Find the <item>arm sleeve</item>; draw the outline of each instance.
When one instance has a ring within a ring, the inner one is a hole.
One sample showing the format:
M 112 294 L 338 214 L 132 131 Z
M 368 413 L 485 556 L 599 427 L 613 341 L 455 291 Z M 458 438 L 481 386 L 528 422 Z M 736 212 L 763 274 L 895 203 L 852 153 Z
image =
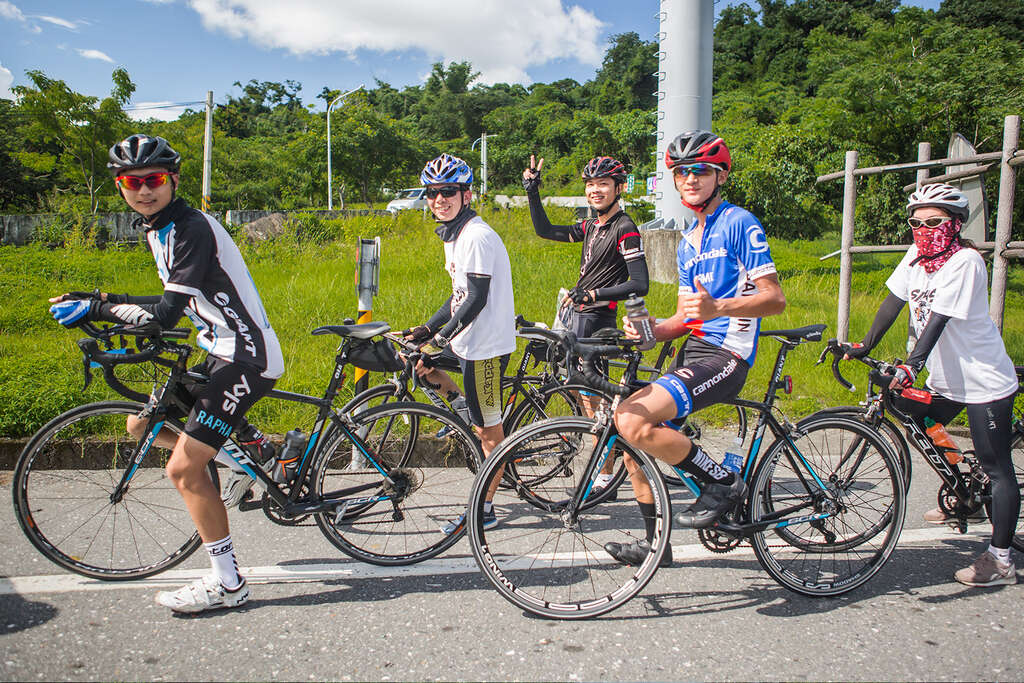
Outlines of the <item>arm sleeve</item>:
M 891 292 L 881 305 L 868 332 L 861 342 L 868 352 L 875 347 L 899 315 L 907 301 Z
M 539 192 L 527 192 L 532 223 L 536 234 L 542 238 L 564 242 L 576 242 L 582 240 L 582 231 L 579 224 L 575 225 L 553 225 L 548 218 L 542 204 Z
M 916 372 L 920 371 L 951 317 L 939 314 L 933 310 L 930 315 L 928 321 L 906 363 L 913 368 Z
M 613 286 L 596 289 L 595 294 L 598 301 L 623 299 L 632 294 L 639 296 L 645 296 L 649 290 L 649 274 L 645 258 L 631 260 L 626 262 L 627 271 L 629 276 L 628 280 Z
M 467 274 L 467 295 L 454 313 L 438 334 L 449 340 L 466 328 L 479 314 L 486 304 L 491 280 L 490 276 Z
M 161 301 L 163 297 L 159 295 L 136 296 L 125 294 L 118 294 L 108 293 L 106 303 L 117 304 L 131 303 L 134 304 L 155 304 Z
M 128 299 L 157 299 L 157 303 L 101 303 L 94 318 L 110 322 L 137 325 L 155 321 L 164 329 L 174 328 L 182 316 L 185 308 L 191 298 L 190 295 L 168 290 L 162 297 L 124 297 Z
M 451 318 L 451 307 L 452 297 L 450 296 L 445 302 L 431 317 L 424 325 L 435 335 Z

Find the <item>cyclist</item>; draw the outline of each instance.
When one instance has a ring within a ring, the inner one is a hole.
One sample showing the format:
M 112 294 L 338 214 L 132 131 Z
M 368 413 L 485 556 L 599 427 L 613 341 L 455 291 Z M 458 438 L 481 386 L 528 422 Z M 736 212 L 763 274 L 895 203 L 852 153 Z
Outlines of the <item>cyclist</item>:
M 614 416 L 620 434 L 632 444 L 696 477 L 703 491 L 695 503 L 673 516 L 674 524 L 689 528 L 707 528 L 742 502 L 747 487 L 741 476 L 717 464 L 702 448 L 665 422 L 737 396 L 755 359 L 761 317 L 782 313 L 786 304 L 762 226 L 751 213 L 722 199 L 720 192 L 732 165 L 729 151 L 724 140 L 707 131 L 692 131 L 677 136 L 667 147 L 665 161 L 684 206 L 696 213 L 696 219 L 684 232 L 678 248 L 679 291 L 675 315 L 659 323 L 650 319 L 657 340 L 673 339 L 692 331 L 672 370 L 621 403 Z M 626 564 L 640 564 L 650 550 L 655 514 L 652 495 L 643 477 L 633 477 L 633 488 L 648 525 L 646 540 L 629 543 L 609 543 L 604 547 L 614 558 Z M 628 318 L 623 326 L 630 337 L 639 338 Z M 627 471 L 636 471 L 636 464 L 626 457 Z M 671 563 L 671 547 L 662 560 L 663 566 Z
M 987 272 L 984 260 L 971 242 L 959 236 L 969 213 L 968 198 L 955 187 L 939 183 L 922 186 L 910 195 L 907 206 L 914 243 L 886 282 L 889 291 L 863 341 L 848 347 L 846 357 L 862 357 L 872 350 L 909 301 L 913 349 L 905 363 L 897 367 L 896 383 L 910 387 L 924 366 L 929 370 L 926 386 L 934 396 L 925 416 L 945 425 L 965 408 L 978 461 L 991 480 L 991 510 L 992 534 L 989 547 L 971 565 L 954 573 L 954 579 L 969 586 L 991 586 L 1017 583 L 1010 550 L 1020 510 L 1020 492 L 1015 479 L 1010 447 L 1014 397 L 1019 387 L 1015 369 L 997 329 L 989 317 Z M 942 524 L 947 518 L 940 508 L 925 513 L 925 521 Z
M 435 231 L 443 242 L 446 269 L 452 280 L 452 294 L 427 322 L 408 331 L 408 338 L 422 343 L 421 350 L 432 356 L 450 348 L 462 368 L 467 406 L 471 422 L 480 437 L 483 452 L 486 457 L 504 437 L 502 425 L 501 379 L 510 355 L 516 349 L 514 305 L 510 261 L 501 237 L 471 208 L 473 173 L 464 160 L 447 154 L 442 154 L 425 165 L 420 177 L 429 207 L 438 225 Z M 417 372 L 442 385 L 444 391 L 458 391 L 453 381 L 444 373 L 424 366 L 422 359 L 417 365 Z M 498 522 L 489 496 L 484 512 L 484 527 L 493 528 Z M 444 533 L 455 533 L 464 523 L 464 514 L 444 527 Z
M 560 242 L 582 242 L 579 279 L 560 304 L 559 318 L 565 318 L 565 327 L 580 337 L 589 337 L 599 329 L 616 326 L 617 301 L 633 295 L 645 296 L 649 288 L 649 275 L 640 234 L 633 220 L 620 207 L 620 197 L 625 188 L 626 174 L 623 164 L 610 156 L 599 156 L 592 159 L 582 169 L 586 197 L 589 204 L 598 214 L 595 220 L 585 220 L 573 225 L 553 225 L 548 218 L 541 201 L 539 190 L 544 159 L 537 161 L 531 154 L 529 167 L 523 171 L 523 185 L 528 198 L 533 227 L 538 237 Z M 598 495 L 613 480 L 614 464 L 609 458 L 595 481 L 592 495 Z M 597 403 L 589 397 L 583 397 L 582 406 L 586 415 L 592 415 Z
M 180 155 L 162 138 L 136 133 L 110 148 L 108 166 L 126 203 L 137 212 L 164 288 L 162 296 L 136 296 L 101 293 L 71 293 L 52 298 L 51 310 L 57 321 L 68 326 L 83 320 L 98 320 L 135 325 L 156 321 L 164 328 L 174 327 L 184 313 L 198 328 L 197 344 L 209 353 L 201 367 L 210 381 L 197 387 L 183 433 L 176 439 L 166 431 L 158 435 L 157 443 L 173 449 L 166 466 L 167 476 L 180 492 L 210 556 L 213 573 L 177 590 L 157 593 L 156 602 L 179 613 L 240 606 L 250 598 L 250 588 L 238 570 L 225 506 L 207 472 L 207 466 L 252 404 L 269 391 L 284 369 L 280 345 L 238 248 L 217 220 L 192 208 L 175 193 L 179 182 Z M 129 418 L 128 430 L 140 438 L 145 429 L 149 407 L 138 418 Z

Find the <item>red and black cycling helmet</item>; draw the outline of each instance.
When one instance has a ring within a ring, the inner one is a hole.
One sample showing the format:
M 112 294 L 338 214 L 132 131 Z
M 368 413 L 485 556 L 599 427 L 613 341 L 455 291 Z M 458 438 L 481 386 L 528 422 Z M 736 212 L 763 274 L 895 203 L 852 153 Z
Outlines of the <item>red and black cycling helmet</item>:
M 142 134 L 135 134 L 111 146 L 109 153 L 109 159 L 107 166 L 111 173 L 116 176 L 128 170 L 153 166 L 164 168 L 172 172 L 178 172 L 180 165 L 181 155 L 172 148 L 166 139 L 161 137 Z
M 669 171 L 680 165 L 691 165 L 701 163 L 705 163 L 727 171 L 731 169 L 731 157 L 724 140 L 708 131 L 690 131 L 679 135 L 667 146 L 665 156 L 665 163 Z
M 592 158 L 584 167 L 581 173 L 581 177 L 585 180 L 601 178 L 612 178 L 616 184 L 624 184 L 626 181 L 626 171 L 624 166 L 620 161 L 608 156 L 601 156 Z

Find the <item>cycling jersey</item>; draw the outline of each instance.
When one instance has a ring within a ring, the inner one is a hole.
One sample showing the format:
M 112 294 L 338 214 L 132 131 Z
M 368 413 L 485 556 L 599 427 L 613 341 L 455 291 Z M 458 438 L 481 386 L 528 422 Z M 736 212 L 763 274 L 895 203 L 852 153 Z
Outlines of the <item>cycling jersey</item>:
M 646 262 L 641 236 L 633 220 L 624 211 L 619 211 L 602 225 L 595 219 L 589 219 L 570 226 L 553 225 L 548 221 L 538 192 L 528 193 L 532 218 L 535 230 L 539 236 L 556 241 L 583 243 L 577 287 L 583 290 L 598 290 L 598 301 L 575 306 L 578 310 L 585 311 L 597 310 L 614 311 L 617 305 L 615 299 L 621 299 L 634 292 L 642 296 L 646 294 L 649 286 Z M 635 267 L 642 264 L 642 268 Z
M 197 344 L 212 355 L 230 362 L 240 362 L 255 366 L 265 378 L 278 378 L 283 374 L 284 366 L 280 343 L 270 324 L 253 281 L 237 247 L 223 226 L 213 217 L 191 208 L 179 197 L 158 215 L 152 225 L 144 224 L 148 245 L 154 256 L 160 278 L 166 290 L 187 295 L 191 298 L 184 312 L 198 329 Z
M 753 295 L 758 291 L 754 280 L 776 272 L 764 231 L 758 220 L 749 211 L 723 201 L 711 216 L 707 217 L 699 249 L 694 248 L 686 237 L 696 223 L 684 233 L 677 250 L 679 280 L 679 294 L 696 292 L 695 282 L 699 282 L 714 299 Z M 753 364 L 756 354 L 760 318 L 724 316 L 704 321 L 694 321 L 693 334 L 704 341 L 732 352 L 749 365 Z

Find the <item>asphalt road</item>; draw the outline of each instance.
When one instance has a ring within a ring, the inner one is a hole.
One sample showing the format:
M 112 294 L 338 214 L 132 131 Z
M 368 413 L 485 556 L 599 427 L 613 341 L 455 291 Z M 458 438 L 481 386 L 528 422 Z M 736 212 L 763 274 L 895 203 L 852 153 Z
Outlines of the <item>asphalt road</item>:
M 10 504 L 9 473 L 0 473 L 5 504 L 0 505 L 0 643 L 2 680 L 270 680 L 679 680 L 683 679 L 1018 680 L 1024 678 L 1021 586 L 974 590 L 952 582 L 952 574 L 986 547 L 988 525 L 975 525 L 966 536 L 921 522 L 921 514 L 934 504 L 937 477 L 917 462 L 903 537 L 891 560 L 869 584 L 835 600 L 803 598 L 778 586 L 764 573 L 748 548 L 717 556 L 703 551 L 693 531 L 674 531 L 675 565 L 660 571 L 637 598 L 609 615 L 585 623 L 533 619 L 503 600 L 479 574 L 465 540 L 441 557 L 412 567 L 384 569 L 351 561 L 336 551 L 313 526 L 286 528 L 272 524 L 260 512 L 232 513 L 232 533 L 253 587 L 253 599 L 243 608 L 191 617 L 176 616 L 153 603 L 153 593 L 207 572 L 207 558 L 199 552 L 179 568 L 144 582 L 113 584 L 89 581 L 63 572 L 40 555 L 21 534 Z

